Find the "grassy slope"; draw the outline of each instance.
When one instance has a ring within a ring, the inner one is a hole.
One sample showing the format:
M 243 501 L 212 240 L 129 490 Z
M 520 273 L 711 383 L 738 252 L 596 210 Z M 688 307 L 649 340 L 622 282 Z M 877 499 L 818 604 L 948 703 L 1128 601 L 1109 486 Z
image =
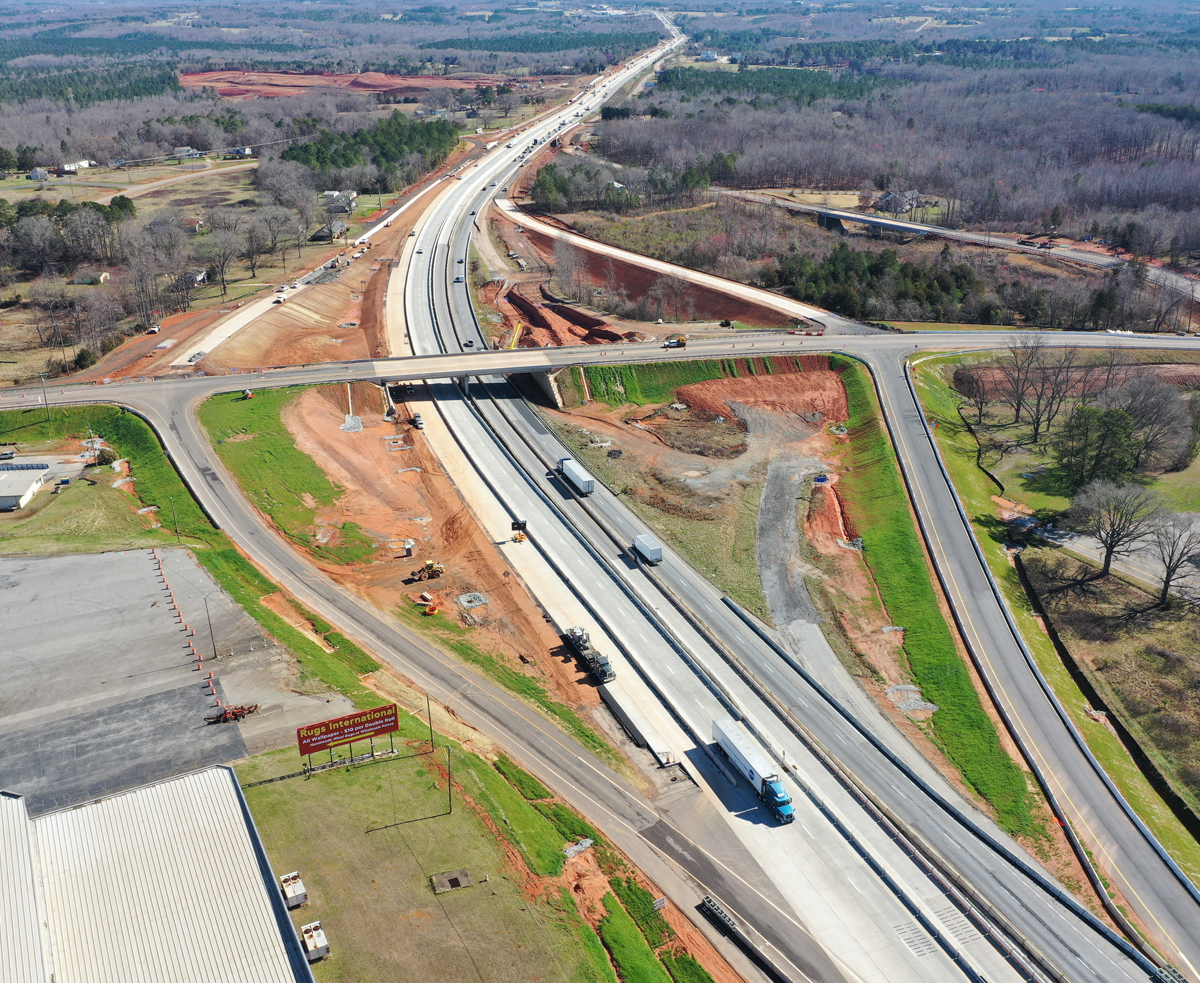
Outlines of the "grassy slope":
M 932 718 L 933 736 L 967 782 L 996 809 L 999 822 L 1010 833 L 1025 835 L 1036 833 L 1025 775 L 1000 747 L 998 733 L 983 708 L 939 606 L 893 452 L 881 419 L 870 377 L 855 362 L 843 374 L 852 414 L 848 425 L 852 438 L 839 488 L 854 527 L 864 537 L 864 556 L 892 622 L 905 628 L 904 650 L 914 679 L 926 698 L 940 706 Z
M 616 963 L 622 983 L 670 983 L 670 978 L 631 917 L 626 912 L 615 895 L 608 894 L 602 900 L 607 913 L 599 923 L 600 935 Z
M 333 505 L 342 492 L 310 457 L 296 448 L 294 439 L 282 422 L 281 414 L 302 390 L 293 389 L 257 390 L 254 400 L 244 400 L 239 393 L 221 393 L 203 402 L 197 414 L 219 456 L 253 505 L 269 517 L 286 536 L 322 558 L 342 563 L 365 562 L 375 551 L 375 544 L 352 522 L 342 524 L 337 545 L 319 543 L 313 534 L 318 507 Z M 313 504 L 306 504 L 305 495 Z
M 976 464 L 976 446 L 973 436 L 963 428 L 957 412 L 958 398 L 936 371 L 939 362 L 924 361 L 915 374 L 918 392 L 927 415 L 940 424 L 934 432 L 944 460 L 971 521 L 990 569 L 1000 588 L 1026 643 L 1071 720 L 1114 783 L 1150 829 L 1193 880 L 1200 880 L 1200 846 L 1186 831 L 1143 776 L 1116 737 L 1106 727 L 1088 717 L 1083 709 L 1086 701 L 1037 621 L 1016 574 L 991 534 L 996 531 L 990 497 L 1000 490 Z

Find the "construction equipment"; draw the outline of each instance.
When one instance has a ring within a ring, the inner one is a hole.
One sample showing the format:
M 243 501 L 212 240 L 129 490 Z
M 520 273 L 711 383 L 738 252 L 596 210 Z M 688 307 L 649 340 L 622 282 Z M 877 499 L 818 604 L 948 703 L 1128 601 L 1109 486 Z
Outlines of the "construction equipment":
M 514 534 L 512 538 L 513 542 L 520 543 L 526 542 L 527 538 L 527 534 L 523 531 L 519 531 Z
M 430 560 L 426 560 L 424 566 L 412 572 L 411 578 L 416 581 L 422 581 L 440 578 L 444 574 L 445 569 L 443 564 Z
M 214 724 L 228 722 L 236 722 L 259 709 L 259 704 L 247 706 L 229 706 L 221 707 L 219 713 L 205 717 L 207 724 Z

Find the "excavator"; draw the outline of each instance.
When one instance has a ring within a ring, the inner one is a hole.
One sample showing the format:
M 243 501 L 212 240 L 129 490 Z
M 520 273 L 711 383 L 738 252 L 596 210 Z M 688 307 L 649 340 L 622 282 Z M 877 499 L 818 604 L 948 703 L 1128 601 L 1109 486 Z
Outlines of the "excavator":
M 423 567 L 413 571 L 410 578 L 415 581 L 422 581 L 440 578 L 444 574 L 445 569 L 443 564 L 432 560 L 426 560 Z

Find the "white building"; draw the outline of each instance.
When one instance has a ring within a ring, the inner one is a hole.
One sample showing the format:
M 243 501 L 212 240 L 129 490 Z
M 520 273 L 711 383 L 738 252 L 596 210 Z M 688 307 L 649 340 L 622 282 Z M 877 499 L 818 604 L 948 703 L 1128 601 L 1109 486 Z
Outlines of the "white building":
M 22 796 L 0 791 L 0 979 L 7 983 L 159 983 L 313 983 L 313 977 L 232 769 L 219 766 L 115 795 L 82 806 L 29 819 Z
M 13 511 L 24 507 L 34 496 L 49 474 L 49 470 L 0 470 L 0 510 Z

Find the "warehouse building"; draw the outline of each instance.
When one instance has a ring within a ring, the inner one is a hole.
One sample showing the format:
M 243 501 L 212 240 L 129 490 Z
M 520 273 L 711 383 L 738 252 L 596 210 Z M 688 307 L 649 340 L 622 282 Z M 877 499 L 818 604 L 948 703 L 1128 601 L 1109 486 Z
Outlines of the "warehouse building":
M 173 979 L 190 983 L 313 983 L 313 978 L 232 768 L 218 766 L 102 799 L 87 805 L 30 819 L 21 796 L 0 791 L 0 980 L 13 983 L 159 983 Z
M 42 465 L 38 470 L 20 469 L 0 469 L 0 510 L 11 511 L 23 508 L 33 497 L 50 472 Z

